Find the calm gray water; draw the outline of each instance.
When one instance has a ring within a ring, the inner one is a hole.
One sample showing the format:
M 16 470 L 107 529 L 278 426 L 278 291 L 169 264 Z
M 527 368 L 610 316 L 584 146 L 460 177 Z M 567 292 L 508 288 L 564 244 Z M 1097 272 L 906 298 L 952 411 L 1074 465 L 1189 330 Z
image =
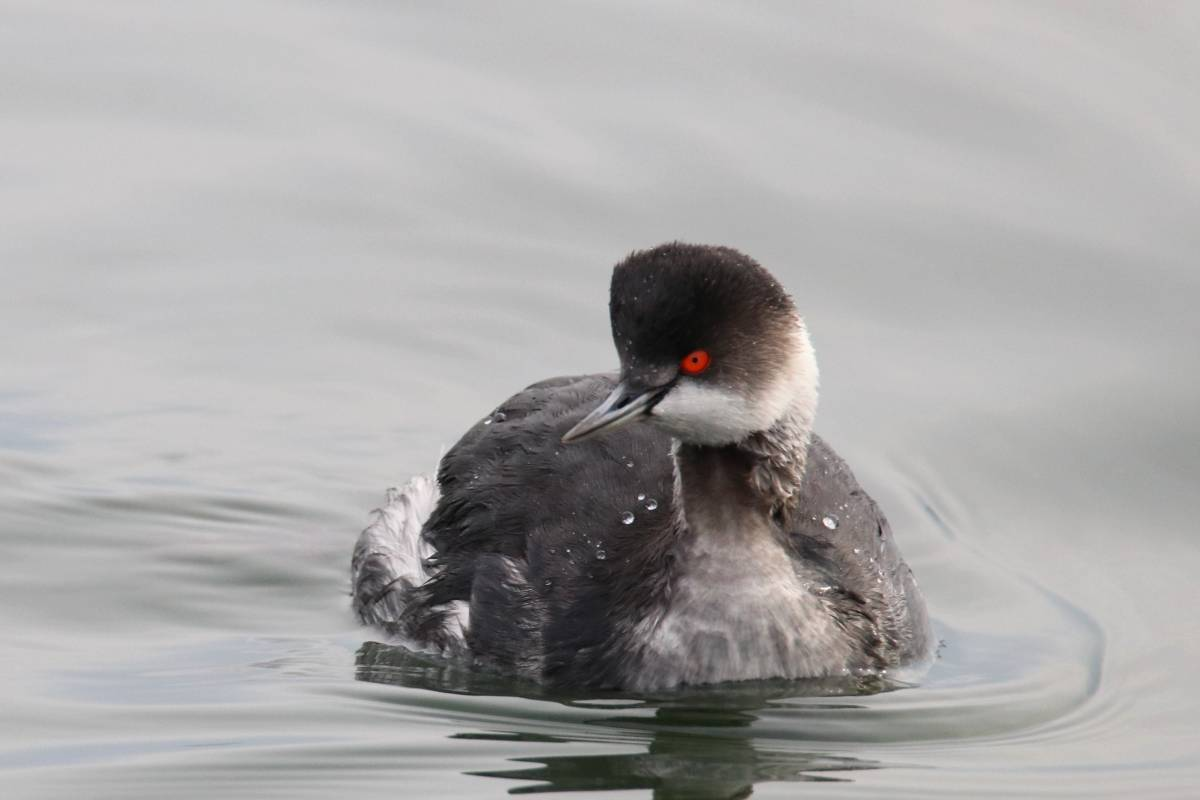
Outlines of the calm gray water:
M 1200 790 L 1197 486 L 1200 472 L 1200 8 L 1195 4 L 455 4 L 270 1 L 185 3 L 0 0 L 0 784 L 4 797 L 498 797 L 508 792 L 626 790 L 622 797 L 1195 796 Z M 347 610 L 349 548 L 386 488 L 433 466 L 442 448 L 507 394 L 547 375 L 611 368 L 605 297 L 610 266 L 631 249 L 675 238 L 733 245 L 763 261 L 793 290 L 817 341 L 824 382 L 818 425 L 884 507 L 927 593 L 944 649 L 923 686 L 852 697 L 781 687 L 620 701 L 541 697 L 372 645 Z

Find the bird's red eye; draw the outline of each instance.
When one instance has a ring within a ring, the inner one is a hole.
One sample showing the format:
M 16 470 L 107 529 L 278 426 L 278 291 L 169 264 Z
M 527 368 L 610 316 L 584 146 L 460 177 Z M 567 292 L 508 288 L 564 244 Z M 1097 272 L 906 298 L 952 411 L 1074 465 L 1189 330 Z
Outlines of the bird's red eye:
M 697 375 L 703 372 L 710 366 L 711 360 L 708 351 L 701 349 L 696 349 L 682 358 L 681 365 L 681 369 L 685 374 L 692 375 Z

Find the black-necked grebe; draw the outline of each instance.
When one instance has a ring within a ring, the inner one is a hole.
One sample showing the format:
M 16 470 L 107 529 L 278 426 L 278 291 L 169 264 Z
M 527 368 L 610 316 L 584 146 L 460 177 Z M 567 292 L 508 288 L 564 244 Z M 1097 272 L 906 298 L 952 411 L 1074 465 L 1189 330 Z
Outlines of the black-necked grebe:
M 620 373 L 556 378 L 528 387 L 474 426 L 441 460 L 435 481 L 420 476 L 390 497 L 356 545 L 352 566 L 354 606 L 361 618 L 407 643 L 561 687 L 648 690 L 749 679 L 823 677 L 886 670 L 928 657 L 933 641 L 923 599 L 883 516 L 841 459 L 812 431 L 819 373 L 806 329 L 788 294 L 766 270 L 734 249 L 672 243 L 632 254 L 613 270 L 610 314 Z

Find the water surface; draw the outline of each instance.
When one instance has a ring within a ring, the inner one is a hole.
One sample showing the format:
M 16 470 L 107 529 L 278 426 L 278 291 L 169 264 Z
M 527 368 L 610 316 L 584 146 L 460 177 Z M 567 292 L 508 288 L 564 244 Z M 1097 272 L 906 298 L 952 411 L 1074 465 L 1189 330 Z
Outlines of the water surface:
M 371 2 L 105 3 L 0 0 L 0 627 L 0 779 L 6 797 L 492 797 L 514 792 L 625 790 L 638 797 L 949 796 L 1187 797 L 1200 783 L 1196 526 L 1200 472 L 1200 261 L 1200 14 L 1187 4 L 548 4 L 428 6 Z M 510 392 L 549 375 L 611 368 L 605 297 L 609 267 L 631 249 L 675 238 L 733 245 L 759 258 L 791 288 L 814 333 L 824 380 L 818 425 L 884 507 L 927 595 L 944 648 L 921 686 L 758 687 L 647 698 L 550 696 L 380 647 L 349 615 L 349 548 L 386 488 L 433 466 L 442 448 Z

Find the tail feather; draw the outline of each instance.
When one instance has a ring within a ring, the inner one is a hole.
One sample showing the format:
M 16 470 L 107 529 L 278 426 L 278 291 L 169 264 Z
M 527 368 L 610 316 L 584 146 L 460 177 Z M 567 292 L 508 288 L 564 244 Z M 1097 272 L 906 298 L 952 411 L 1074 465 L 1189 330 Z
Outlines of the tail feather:
M 351 566 L 354 610 L 363 622 L 393 632 L 401 622 L 410 592 L 424 583 L 429 577 L 425 561 L 432 553 L 432 547 L 421 535 L 423 525 L 435 507 L 439 494 L 436 482 L 427 476 L 415 476 L 401 489 L 389 488 L 384 506 L 373 512 L 373 521 L 361 534 L 354 549 Z

